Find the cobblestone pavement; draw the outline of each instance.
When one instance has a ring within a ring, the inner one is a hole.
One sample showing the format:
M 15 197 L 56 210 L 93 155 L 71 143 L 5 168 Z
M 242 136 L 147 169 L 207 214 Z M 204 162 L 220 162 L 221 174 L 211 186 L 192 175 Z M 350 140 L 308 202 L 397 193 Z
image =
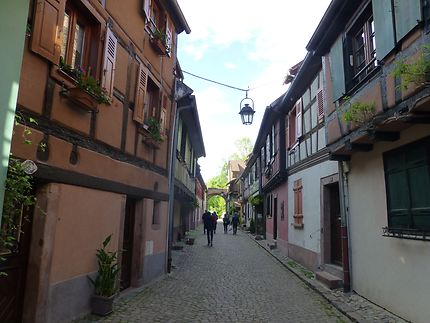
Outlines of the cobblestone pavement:
M 78 323 L 99 322 L 307 322 L 351 322 L 348 318 L 338 311 L 316 292 L 310 288 L 295 275 L 251 240 L 246 233 L 239 231 L 237 235 L 225 234 L 220 229 L 214 237 L 214 246 L 208 248 L 204 234 L 199 234 L 194 245 L 185 247 L 180 251 L 174 251 L 173 263 L 175 268 L 171 274 L 137 291 L 133 291 L 117 300 L 115 304 L 114 313 L 104 318 L 89 316 L 74 322 Z
M 304 282 L 308 286 L 321 295 L 349 318 L 354 321 L 362 323 L 406 323 L 409 322 L 382 308 L 353 292 L 345 293 L 341 289 L 331 290 L 326 287 L 318 281 L 317 281 L 312 273 L 282 254 L 278 249 L 270 249 L 266 240 L 254 240 L 254 236 L 249 234 L 249 237 L 253 240 Z

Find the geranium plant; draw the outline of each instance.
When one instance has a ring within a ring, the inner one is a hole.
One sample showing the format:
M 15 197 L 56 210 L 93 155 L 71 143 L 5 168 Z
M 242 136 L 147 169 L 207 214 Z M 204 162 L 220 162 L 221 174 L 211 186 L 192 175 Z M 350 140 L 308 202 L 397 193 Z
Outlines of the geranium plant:
M 78 68 L 74 68 L 64 62 L 64 58 L 60 57 L 60 69 L 74 79 L 77 87 L 85 91 L 91 95 L 98 103 L 111 104 L 111 99 L 106 90 L 106 89 L 101 87 L 99 82 L 91 75 L 91 67 L 86 71 L 82 69 Z

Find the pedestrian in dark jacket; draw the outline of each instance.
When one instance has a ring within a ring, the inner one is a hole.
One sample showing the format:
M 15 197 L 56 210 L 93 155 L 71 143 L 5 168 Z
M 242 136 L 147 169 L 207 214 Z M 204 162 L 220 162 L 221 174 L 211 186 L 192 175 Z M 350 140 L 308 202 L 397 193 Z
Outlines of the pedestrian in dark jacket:
M 213 227 L 214 234 L 216 234 L 217 223 L 218 217 L 215 211 L 212 213 Z
M 202 216 L 202 220 L 204 225 L 204 230 L 203 234 L 207 233 L 206 232 L 206 228 L 205 215 L 206 217 L 209 212 L 207 211 L 209 210 L 205 210 L 205 211 Z
M 225 215 L 224 213 L 223 221 L 224 231 L 224 233 L 228 233 L 228 226 L 230 222 L 229 218 L 226 213 Z
M 237 213 L 234 213 L 232 220 L 233 230 L 233 232 L 234 236 L 237 232 L 237 227 L 239 223 L 239 218 Z
M 214 229 L 213 222 L 213 218 L 211 213 L 209 212 L 205 212 L 203 215 L 203 220 L 207 235 L 208 246 L 212 246 L 213 240 L 213 227 Z

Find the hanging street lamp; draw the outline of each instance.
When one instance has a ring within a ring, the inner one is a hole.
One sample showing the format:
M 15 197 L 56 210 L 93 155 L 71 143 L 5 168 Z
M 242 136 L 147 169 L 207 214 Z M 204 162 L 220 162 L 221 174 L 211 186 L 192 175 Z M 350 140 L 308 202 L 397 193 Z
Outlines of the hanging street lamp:
M 255 112 L 254 107 L 254 103 L 252 99 L 248 97 L 248 89 L 246 92 L 246 97 L 240 101 L 240 109 L 239 113 L 241 116 L 242 123 L 245 125 L 249 125 L 252 124 L 253 120 L 253 116 Z

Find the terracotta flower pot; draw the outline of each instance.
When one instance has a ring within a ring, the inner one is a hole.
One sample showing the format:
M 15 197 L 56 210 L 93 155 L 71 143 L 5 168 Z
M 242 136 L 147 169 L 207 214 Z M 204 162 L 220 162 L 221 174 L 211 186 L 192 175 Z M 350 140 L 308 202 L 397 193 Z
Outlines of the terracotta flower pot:
M 87 92 L 79 88 L 75 87 L 76 88 L 69 88 L 67 91 L 67 97 L 71 102 L 88 111 L 91 111 L 98 112 L 98 104 L 99 104 L 95 98 Z

